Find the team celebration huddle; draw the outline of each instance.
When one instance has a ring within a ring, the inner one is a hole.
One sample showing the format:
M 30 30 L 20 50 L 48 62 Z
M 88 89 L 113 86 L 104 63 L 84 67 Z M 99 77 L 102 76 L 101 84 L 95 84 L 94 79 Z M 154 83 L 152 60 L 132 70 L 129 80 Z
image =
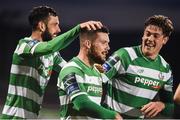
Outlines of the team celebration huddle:
M 180 84 L 174 94 L 173 91 L 173 77 L 171 67 L 159 53 L 163 47 L 163 46 L 167 44 L 174 29 L 171 19 L 163 15 L 153 15 L 148 17 L 144 23 L 144 30 L 142 34 L 142 38 L 138 38 L 141 44 L 132 46 L 125 46 L 118 49 L 108 56 L 108 53 L 110 49 L 110 40 L 109 36 L 110 32 L 107 26 L 103 24 L 103 21 L 89 20 L 89 21 L 78 24 L 70 30 L 59 35 L 61 31 L 58 15 L 53 8 L 46 6 L 39 6 L 33 8 L 30 12 L 28 18 L 32 31 L 30 36 L 20 39 L 16 48 L 13 54 L 7 97 L 2 112 L 1 119 L 38 119 L 39 113 L 42 108 L 43 97 L 48 83 L 53 71 L 56 71 L 59 75 L 57 79 L 57 86 L 59 98 L 59 119 L 114 119 L 118 120 L 125 119 L 145 119 L 162 117 L 173 118 L 174 110 L 174 103 L 180 104 Z M 66 61 L 60 54 L 62 50 L 72 43 L 75 40 L 79 40 L 79 45 L 77 49 L 79 49 L 78 55 L 72 56 L 70 61 Z

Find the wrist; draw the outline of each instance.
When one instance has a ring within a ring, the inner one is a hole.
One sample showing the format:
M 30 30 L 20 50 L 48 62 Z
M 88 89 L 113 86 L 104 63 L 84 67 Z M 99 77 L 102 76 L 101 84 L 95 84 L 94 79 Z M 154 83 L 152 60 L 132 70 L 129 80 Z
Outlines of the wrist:
M 160 101 L 155 102 L 160 105 L 158 106 L 161 106 L 161 109 L 164 110 L 165 108 L 165 103 L 164 103 Z

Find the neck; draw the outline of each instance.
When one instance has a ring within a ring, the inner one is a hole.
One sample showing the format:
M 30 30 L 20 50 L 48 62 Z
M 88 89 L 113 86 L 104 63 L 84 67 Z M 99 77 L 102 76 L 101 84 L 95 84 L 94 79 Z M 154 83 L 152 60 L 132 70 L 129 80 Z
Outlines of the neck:
M 141 46 L 141 51 L 144 56 L 149 59 L 154 60 L 155 60 L 158 54 L 154 54 L 152 55 L 144 51 L 143 50 Z
M 38 40 L 39 41 L 43 41 L 41 35 L 42 34 L 41 31 L 33 31 L 31 35 L 31 38 L 34 39 Z
M 87 50 L 81 49 L 80 50 L 80 51 L 77 57 L 84 62 L 87 66 L 92 67 L 93 67 L 94 63 L 94 61 L 93 61 L 88 57 L 88 53 Z

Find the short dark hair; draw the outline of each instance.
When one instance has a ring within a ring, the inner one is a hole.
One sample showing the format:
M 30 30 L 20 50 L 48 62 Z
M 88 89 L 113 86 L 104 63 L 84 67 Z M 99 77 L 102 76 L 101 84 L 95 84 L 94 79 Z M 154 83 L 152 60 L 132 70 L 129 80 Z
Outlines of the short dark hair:
M 106 26 L 102 26 L 104 27 L 101 27 L 101 29 L 92 30 L 88 30 L 85 28 L 81 29 L 80 33 L 83 34 L 87 34 L 89 36 L 93 35 L 98 32 L 108 33 L 109 35 L 109 30 Z
M 144 28 L 145 26 L 145 28 L 150 25 L 154 25 L 159 27 L 162 28 L 163 34 L 166 36 L 170 36 L 173 31 L 174 30 L 172 21 L 167 17 L 162 15 L 156 15 L 149 17 L 145 22 Z
M 89 30 L 86 28 L 81 29 L 80 34 L 79 38 L 80 37 L 80 40 L 84 40 L 82 39 L 81 39 L 83 36 L 88 38 L 90 40 L 94 40 L 96 38 L 96 34 L 97 32 L 101 32 L 109 34 L 109 30 L 106 26 L 102 26 L 104 27 L 101 27 L 101 29 L 91 30 Z
M 57 16 L 57 15 L 56 11 L 52 8 L 47 6 L 37 6 L 39 7 L 35 7 L 30 11 L 29 18 L 28 16 L 29 23 L 32 27 L 33 30 L 36 29 L 37 26 L 39 21 L 43 21 L 47 20 L 49 16 Z

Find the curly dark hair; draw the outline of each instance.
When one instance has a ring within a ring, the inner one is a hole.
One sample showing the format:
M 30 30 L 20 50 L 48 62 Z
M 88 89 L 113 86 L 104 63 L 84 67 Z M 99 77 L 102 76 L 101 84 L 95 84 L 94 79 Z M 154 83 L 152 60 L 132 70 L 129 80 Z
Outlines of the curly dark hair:
M 144 28 L 145 28 L 150 25 L 154 25 L 159 27 L 162 28 L 163 34 L 166 36 L 170 36 L 173 31 L 174 30 L 172 21 L 167 17 L 162 15 L 155 15 L 150 17 L 145 21 Z
M 49 16 L 57 16 L 57 15 L 56 11 L 52 8 L 47 6 L 37 6 L 39 7 L 35 7 L 30 11 L 29 18 L 28 16 L 29 23 L 32 27 L 33 30 L 35 30 L 37 26 L 39 21 L 46 21 L 47 20 Z

